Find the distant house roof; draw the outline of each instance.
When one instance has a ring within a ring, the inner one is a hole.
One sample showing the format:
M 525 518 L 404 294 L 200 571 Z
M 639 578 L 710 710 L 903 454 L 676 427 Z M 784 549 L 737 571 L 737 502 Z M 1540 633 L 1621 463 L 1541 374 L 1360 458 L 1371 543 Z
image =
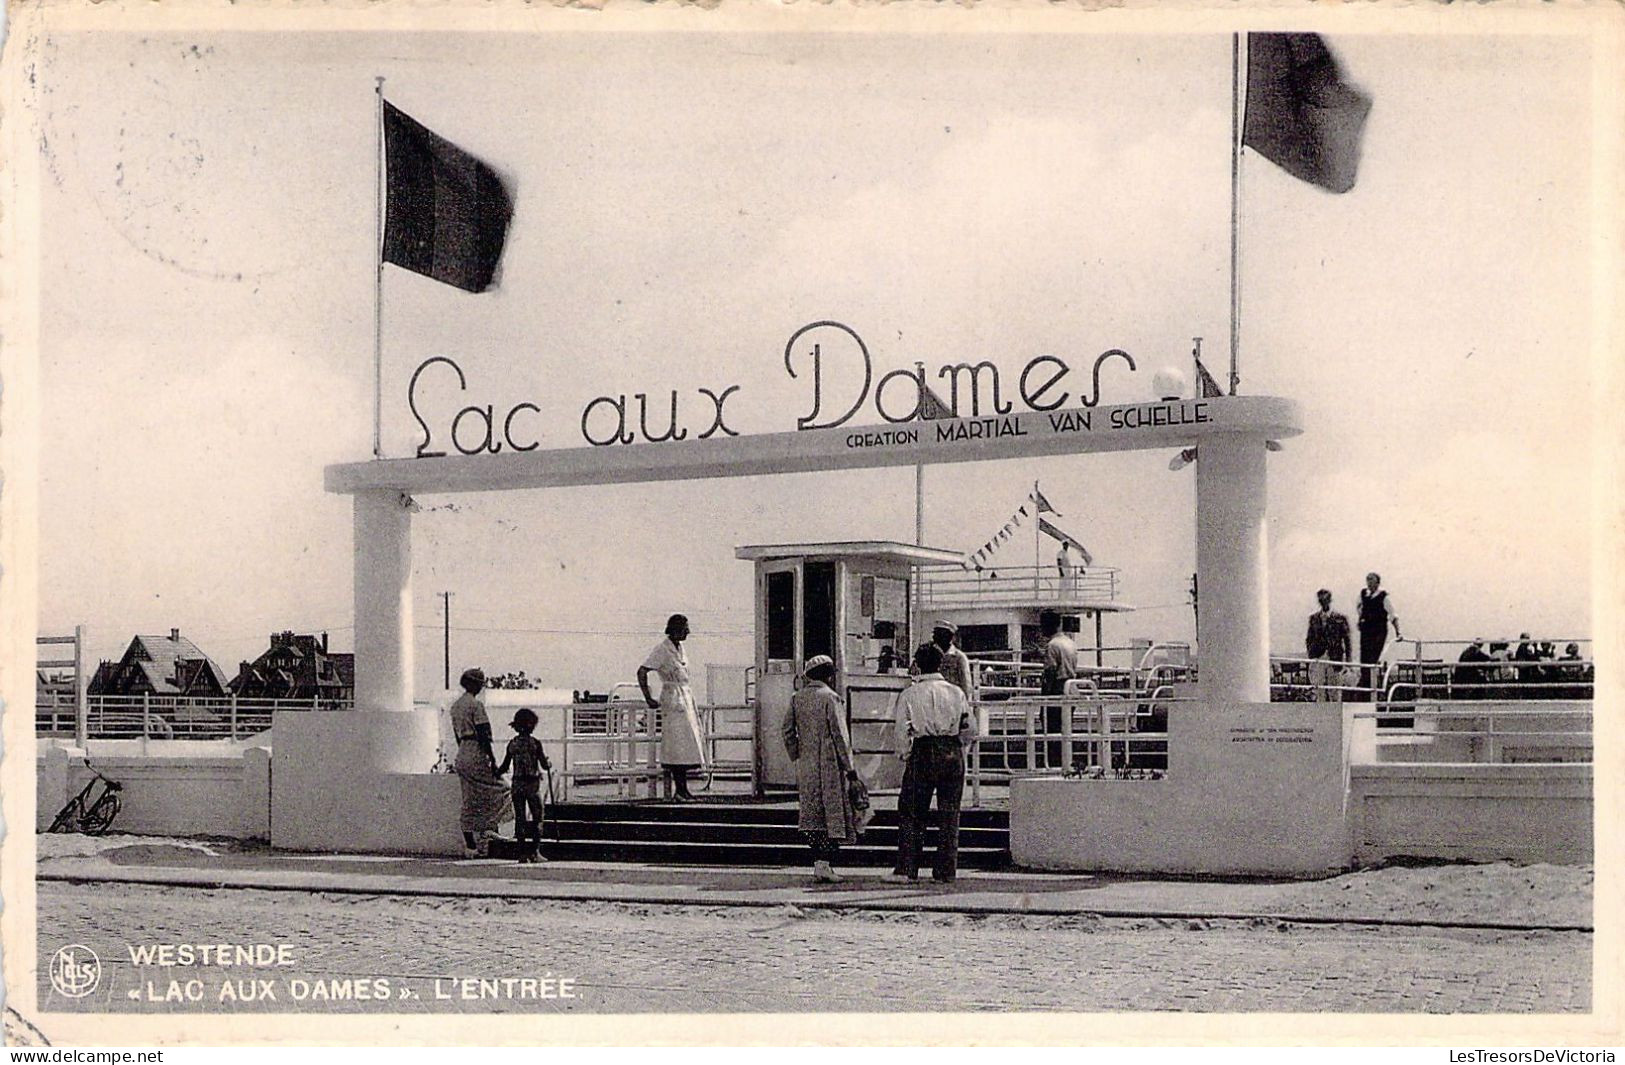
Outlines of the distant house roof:
M 127 665 L 138 669 L 147 686 L 153 693 L 168 695 L 199 692 L 218 693 L 225 691 L 225 675 L 218 665 L 189 639 L 172 630 L 168 636 L 139 634 L 134 637 L 117 666 L 104 662 L 98 668 L 92 683 L 93 692 L 104 693 L 110 688 L 124 688 L 117 679 Z

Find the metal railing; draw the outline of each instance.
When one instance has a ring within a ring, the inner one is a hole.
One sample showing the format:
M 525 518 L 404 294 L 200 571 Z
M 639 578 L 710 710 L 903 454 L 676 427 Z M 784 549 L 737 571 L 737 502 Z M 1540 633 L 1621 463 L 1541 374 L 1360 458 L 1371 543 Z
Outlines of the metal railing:
M 1270 696 L 1272 702 L 1355 701 L 1371 701 L 1373 694 L 1384 691 L 1384 680 L 1388 667 L 1383 663 L 1369 664 L 1342 662 L 1325 659 L 1271 655 L 1270 660 Z
M 598 798 L 660 797 L 664 786 L 664 775 L 660 761 L 660 712 L 637 701 L 615 700 L 605 703 L 574 704 L 562 708 L 565 722 L 556 775 L 560 786 L 557 797 L 563 800 L 590 790 Z M 747 705 L 708 705 L 696 707 L 706 763 L 697 785 L 704 790 L 720 779 L 740 780 L 754 787 L 754 708 Z
M 179 739 L 194 740 L 245 739 L 270 728 L 272 715 L 279 711 L 319 711 L 351 709 L 350 699 L 256 699 L 231 696 L 217 697 L 162 696 L 149 694 L 132 696 L 89 695 L 85 700 L 85 724 L 88 739 Z M 35 729 L 39 736 L 74 737 L 79 706 L 74 698 L 41 691 L 36 694 Z
M 1591 763 L 1593 747 L 1593 710 L 1569 702 L 1561 706 L 1517 705 L 1489 702 L 1476 705 L 1461 703 L 1446 705 L 1422 703 L 1378 707 L 1353 714 L 1355 722 L 1373 722 L 1376 747 L 1405 747 L 1405 762 L 1431 764 L 1544 764 Z M 1384 730 L 1384 726 L 1397 716 L 1405 723 L 1403 732 Z
M 1595 666 L 1590 656 L 1591 639 L 1520 638 L 1489 640 L 1400 640 L 1400 646 L 1410 646 L 1411 652 L 1395 659 L 1385 683 L 1385 700 L 1395 702 L 1435 699 L 1450 700 L 1531 700 L 1586 701 L 1593 699 Z M 1487 658 L 1462 660 L 1461 654 L 1475 646 Z M 1568 657 L 1558 657 L 1556 648 L 1563 646 Z
M 1191 702 L 1192 695 L 1178 694 L 1172 686 L 1163 686 L 1139 695 L 1068 694 L 1064 696 L 1027 694 L 992 702 L 976 701 L 977 731 L 967 749 L 967 781 L 974 805 L 980 805 L 983 785 L 1005 785 L 1019 777 L 1063 774 L 1093 776 L 1140 774 L 1162 776 L 1168 765 L 1167 715 L 1172 705 Z
M 1099 656 L 1124 664 L 1098 665 L 1080 660 L 1086 655 L 1095 656 L 1095 648 L 1085 648 L 1079 652 L 1080 661 L 1076 665 L 1076 678 L 1089 684 L 1092 690 L 1104 694 L 1141 695 L 1164 685 L 1195 681 L 1197 668 L 1190 660 L 1188 645 L 1181 643 L 1159 643 L 1150 645 L 1114 646 L 1099 648 Z M 1038 652 L 981 652 L 970 658 L 973 688 L 984 701 L 994 701 L 1024 694 L 1035 694 L 1041 687 L 1044 667 L 1041 661 L 1028 660 Z
M 968 572 L 925 572 L 920 582 L 920 604 L 922 610 L 1030 604 L 1035 602 L 1088 605 L 1114 602 L 1118 593 L 1118 569 L 1106 567 L 1090 567 L 1066 577 L 1056 567 L 1002 567 L 982 573 Z

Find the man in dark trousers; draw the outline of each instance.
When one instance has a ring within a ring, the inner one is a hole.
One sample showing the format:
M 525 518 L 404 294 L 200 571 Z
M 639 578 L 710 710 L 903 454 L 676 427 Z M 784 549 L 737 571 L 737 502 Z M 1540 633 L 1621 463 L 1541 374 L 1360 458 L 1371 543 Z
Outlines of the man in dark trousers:
M 934 643 L 926 643 L 914 655 L 917 675 L 909 687 L 899 694 L 895 709 L 897 752 L 906 762 L 898 804 L 900 826 L 898 864 L 888 879 L 913 881 L 918 875 L 924 821 L 929 812 L 933 792 L 937 798 L 940 826 L 932 878 L 939 883 L 951 883 L 956 877 L 959 823 L 965 771 L 963 744 L 971 733 L 970 706 L 963 691 L 941 675 L 942 652 Z
M 1372 666 L 1380 662 L 1391 622 L 1396 640 L 1403 639 L 1397 614 L 1388 593 L 1380 588 L 1381 576 L 1371 571 L 1366 578 L 1366 588 L 1359 593 L 1358 627 L 1360 642 L 1360 661 L 1362 665 L 1362 692 L 1358 694 L 1360 701 L 1370 701 L 1370 691 L 1378 682 L 1379 674 Z
M 1061 630 L 1061 616 L 1053 611 L 1043 611 L 1040 615 L 1040 628 L 1044 642 L 1041 693 L 1045 695 L 1064 695 L 1067 682 L 1077 677 L 1077 647 Z M 1060 739 L 1053 739 L 1046 744 L 1046 765 L 1050 768 L 1066 769 L 1072 756 L 1071 750 L 1063 750 L 1065 743 Z M 1070 707 L 1046 706 L 1043 711 L 1044 729 L 1049 736 L 1059 736 L 1063 731 L 1063 714 L 1070 713 Z
M 1306 639 L 1306 656 L 1314 661 L 1311 665 L 1311 682 L 1314 687 L 1314 701 L 1342 701 L 1341 687 L 1344 682 L 1341 665 L 1351 659 L 1351 638 L 1349 622 L 1345 615 L 1332 609 L 1332 592 L 1323 588 L 1316 593 L 1320 609 L 1309 617 Z

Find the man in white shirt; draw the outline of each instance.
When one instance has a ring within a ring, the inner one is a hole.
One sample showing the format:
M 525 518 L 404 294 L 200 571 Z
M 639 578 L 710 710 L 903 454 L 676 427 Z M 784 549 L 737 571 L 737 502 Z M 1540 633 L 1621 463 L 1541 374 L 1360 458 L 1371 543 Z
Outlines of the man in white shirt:
M 942 653 L 942 663 L 940 671 L 943 677 L 960 688 L 969 700 L 972 696 L 971 669 L 968 657 L 955 642 L 957 628 L 951 621 L 939 620 L 934 625 L 932 640 Z
M 964 780 L 963 742 L 971 735 L 970 706 L 964 692 L 941 675 L 942 651 L 934 643 L 923 644 L 914 656 L 918 674 L 912 685 L 899 694 L 895 708 L 895 733 L 898 754 L 906 763 L 898 805 L 900 826 L 898 863 L 891 877 L 909 880 L 917 879 L 920 859 L 922 826 L 935 792 L 941 821 L 933 868 L 933 880 L 950 884 L 956 877 L 959 822 Z
M 1077 649 L 1072 640 L 1061 631 L 1061 616 L 1053 611 L 1043 611 L 1040 616 L 1040 627 L 1045 642 L 1041 683 L 1041 693 L 1047 695 L 1064 695 L 1067 682 L 1077 677 Z M 1071 756 L 1071 751 L 1063 751 L 1064 741 L 1055 738 L 1045 745 L 1046 765 L 1050 768 L 1066 768 Z M 1070 711 L 1062 706 L 1046 706 L 1043 712 L 1045 732 L 1051 736 L 1059 736 L 1063 731 L 1063 714 Z

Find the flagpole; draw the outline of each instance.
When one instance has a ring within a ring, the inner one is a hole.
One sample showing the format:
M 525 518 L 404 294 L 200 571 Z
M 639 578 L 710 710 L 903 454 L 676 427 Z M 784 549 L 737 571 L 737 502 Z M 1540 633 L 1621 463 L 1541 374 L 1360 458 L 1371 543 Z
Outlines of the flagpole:
M 1229 394 L 1235 396 L 1239 382 L 1239 329 L 1240 307 L 1239 276 L 1239 226 L 1241 107 L 1240 67 L 1241 35 L 1237 32 L 1232 34 L 1232 102 L 1231 151 L 1230 280 L 1230 359 Z
M 382 90 L 385 80 L 385 76 L 375 76 L 376 122 L 375 238 L 374 363 L 375 376 L 373 454 L 375 459 L 382 458 L 381 434 L 382 350 L 381 334 L 382 312 L 384 220 L 384 192 L 386 157 Z
M 1039 592 L 1040 586 L 1040 576 L 1042 568 L 1041 558 L 1042 554 L 1040 524 L 1038 519 L 1036 498 L 1039 494 L 1039 483 L 1035 478 L 1033 493 L 1034 516 L 1035 564 L 1034 580 L 1035 584 L 1035 594 Z

